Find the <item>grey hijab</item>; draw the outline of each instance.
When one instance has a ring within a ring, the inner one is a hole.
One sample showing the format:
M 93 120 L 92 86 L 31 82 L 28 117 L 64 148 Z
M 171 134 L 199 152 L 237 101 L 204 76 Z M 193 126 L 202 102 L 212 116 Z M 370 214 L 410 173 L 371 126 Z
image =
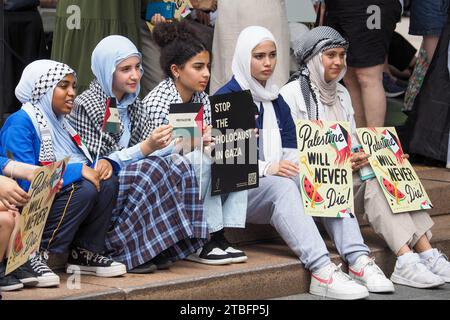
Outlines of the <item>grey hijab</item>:
M 319 116 L 318 105 L 318 101 L 311 84 L 311 72 L 308 67 L 308 64 L 311 65 L 310 61 L 319 54 L 326 50 L 334 48 L 343 48 L 348 49 L 348 41 L 343 38 L 337 31 L 332 28 L 324 26 L 315 28 L 301 36 L 294 44 L 294 51 L 299 67 L 299 71 L 294 74 L 289 81 L 299 80 L 302 93 L 307 107 L 309 120 L 318 120 Z

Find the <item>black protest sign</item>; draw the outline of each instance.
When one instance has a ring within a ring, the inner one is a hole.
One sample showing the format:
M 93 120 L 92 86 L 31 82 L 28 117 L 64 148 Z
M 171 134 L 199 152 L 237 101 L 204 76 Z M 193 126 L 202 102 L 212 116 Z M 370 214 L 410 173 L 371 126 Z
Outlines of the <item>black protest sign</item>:
M 257 140 L 254 128 L 256 127 L 255 114 L 256 109 L 250 91 L 244 91 L 240 92 L 213 96 L 210 97 L 212 113 L 213 136 L 215 140 L 215 147 L 212 153 L 213 162 L 212 167 L 212 185 L 211 194 L 216 195 L 256 188 L 259 184 L 257 149 Z

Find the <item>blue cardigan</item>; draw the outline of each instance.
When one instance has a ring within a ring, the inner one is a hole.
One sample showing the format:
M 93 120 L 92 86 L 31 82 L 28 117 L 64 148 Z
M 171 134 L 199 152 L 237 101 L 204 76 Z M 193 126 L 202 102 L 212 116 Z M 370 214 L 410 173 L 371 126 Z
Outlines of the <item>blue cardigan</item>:
M 20 110 L 9 116 L 7 120 L 0 131 L 0 156 L 6 157 L 8 150 L 12 153 L 14 160 L 25 163 L 39 166 L 39 156 L 41 143 L 39 136 L 34 127 L 32 121 L 24 110 Z M 64 186 L 83 179 L 82 174 L 82 163 L 72 163 L 67 166 L 66 171 L 63 177 L 64 182 Z M 18 184 L 26 191 L 28 191 L 30 184 L 27 180 L 18 180 Z
M 282 143 L 283 148 L 297 149 L 296 130 L 295 123 L 294 123 L 289 106 L 287 104 L 284 100 L 280 94 L 277 99 L 272 101 L 276 116 L 281 137 Z M 232 79 L 214 94 L 224 94 L 234 92 L 238 92 L 242 91 L 240 86 L 233 76 Z
M 10 160 L 8 158 L 2 157 L 0 155 L 0 175 L 3 175 L 3 172 L 5 167 L 8 163 Z

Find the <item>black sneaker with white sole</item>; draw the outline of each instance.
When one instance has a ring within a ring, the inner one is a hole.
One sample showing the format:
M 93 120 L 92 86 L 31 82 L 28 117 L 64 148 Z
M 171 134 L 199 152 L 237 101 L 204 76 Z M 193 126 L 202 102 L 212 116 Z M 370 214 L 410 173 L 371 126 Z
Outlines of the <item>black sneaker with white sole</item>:
M 203 248 L 198 249 L 196 252 L 188 256 L 185 260 L 211 265 L 226 265 L 232 263 L 232 257 L 226 252 L 220 248 L 218 244 L 213 240 L 211 240 L 205 244 Z
M 76 247 L 72 249 L 70 254 L 68 260 L 66 271 L 68 273 L 74 273 L 98 276 L 99 277 L 114 277 L 119 276 L 126 274 L 127 270 L 125 265 L 114 261 L 111 259 L 98 253 L 95 253 L 86 249 Z
M 220 249 L 221 249 L 230 255 L 232 259 L 232 263 L 241 263 L 247 261 L 248 259 L 244 251 L 234 248 L 228 241 L 224 236 L 220 237 L 215 238 L 216 243 L 218 243 Z
M 38 285 L 39 281 L 35 274 L 31 271 L 30 262 L 31 261 L 27 261 L 26 263 L 17 269 L 13 272 L 12 271 L 12 275 L 16 278 L 26 287 L 34 287 Z
M 36 287 L 50 287 L 59 286 L 60 282 L 59 276 L 54 273 L 47 265 L 48 257 L 48 252 L 44 251 L 40 252 L 37 252 L 31 255 L 28 262 L 23 265 L 23 268 L 38 280 Z
M 24 286 L 15 276 L 11 274 L 5 276 L 6 267 L 6 263 L 0 262 L 0 292 L 13 291 L 22 289 Z

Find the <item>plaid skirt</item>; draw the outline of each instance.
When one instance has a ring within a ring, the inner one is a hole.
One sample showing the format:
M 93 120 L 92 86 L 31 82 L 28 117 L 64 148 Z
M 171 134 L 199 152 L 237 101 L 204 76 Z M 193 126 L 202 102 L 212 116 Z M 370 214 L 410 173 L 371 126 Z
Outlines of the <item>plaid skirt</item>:
M 199 190 L 194 171 L 190 163 L 180 155 L 171 155 L 166 157 L 150 157 L 130 165 L 119 173 L 119 193 L 117 203 L 112 216 L 112 224 L 107 234 L 106 241 L 107 252 L 113 259 L 126 265 L 129 270 L 149 261 L 166 249 L 172 261 L 183 259 L 203 246 L 209 236 L 206 219 L 203 213 L 202 203 L 198 196 Z

